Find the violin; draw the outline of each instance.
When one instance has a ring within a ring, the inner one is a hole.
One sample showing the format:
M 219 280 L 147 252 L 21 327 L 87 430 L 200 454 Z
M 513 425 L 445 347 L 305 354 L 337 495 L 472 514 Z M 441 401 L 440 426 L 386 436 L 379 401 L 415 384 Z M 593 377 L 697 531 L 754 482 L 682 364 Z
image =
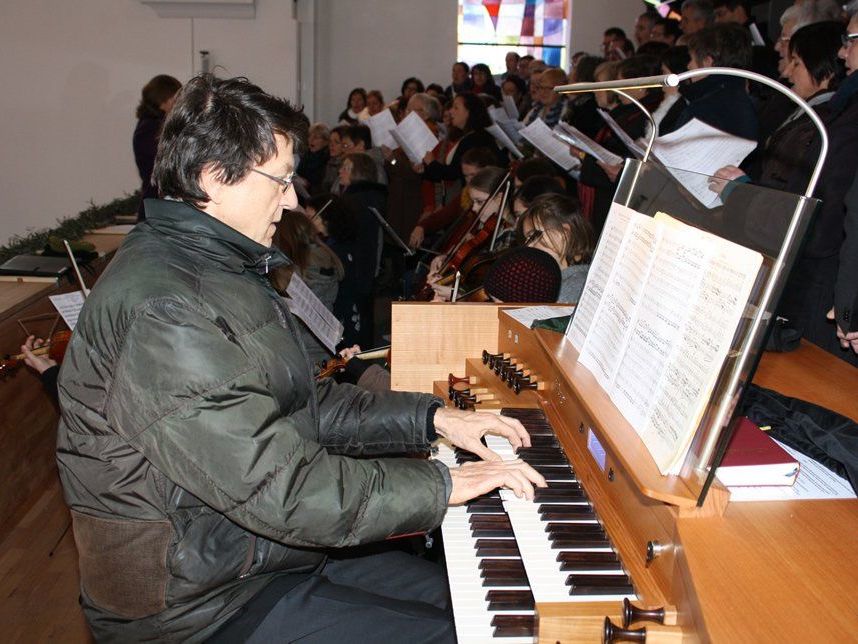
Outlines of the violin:
M 71 336 L 71 330 L 63 330 L 53 334 L 48 342 L 42 346 L 32 350 L 33 354 L 39 356 L 47 355 L 47 357 L 58 363 L 62 362 L 67 347 Z M 26 356 L 22 353 L 18 354 L 8 355 L 0 362 L 0 376 L 3 376 L 17 369 L 23 362 Z
M 340 355 L 338 355 L 320 364 L 320 371 L 316 378 L 318 380 L 330 377 L 345 370 L 346 364 L 352 358 L 346 358 Z M 390 364 L 390 345 L 361 352 L 351 356 L 367 360 L 384 358 Z

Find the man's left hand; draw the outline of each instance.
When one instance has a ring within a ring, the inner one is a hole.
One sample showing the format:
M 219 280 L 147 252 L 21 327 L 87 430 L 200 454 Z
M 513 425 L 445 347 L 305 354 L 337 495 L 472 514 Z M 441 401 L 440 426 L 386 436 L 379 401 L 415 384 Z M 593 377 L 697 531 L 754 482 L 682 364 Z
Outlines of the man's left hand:
M 480 440 L 486 434 L 495 434 L 507 438 L 513 447 L 530 447 L 529 434 L 518 420 L 493 413 L 464 411 L 443 407 L 437 410 L 434 417 L 434 424 L 437 434 L 449 440 L 453 445 L 474 453 L 484 460 L 500 460 L 500 456 L 484 445 Z

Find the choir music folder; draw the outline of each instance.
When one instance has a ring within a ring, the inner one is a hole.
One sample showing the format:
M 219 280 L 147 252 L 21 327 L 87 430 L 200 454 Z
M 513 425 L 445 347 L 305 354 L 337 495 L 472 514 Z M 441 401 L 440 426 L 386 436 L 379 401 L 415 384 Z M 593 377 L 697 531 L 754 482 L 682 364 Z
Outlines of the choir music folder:
M 19 255 L 0 265 L 0 281 L 48 281 L 55 280 L 69 272 L 71 267 L 68 257 L 35 255 Z
M 800 468 L 798 462 L 772 438 L 747 418 L 743 417 L 729 443 L 716 476 L 725 486 L 773 486 L 794 485 Z

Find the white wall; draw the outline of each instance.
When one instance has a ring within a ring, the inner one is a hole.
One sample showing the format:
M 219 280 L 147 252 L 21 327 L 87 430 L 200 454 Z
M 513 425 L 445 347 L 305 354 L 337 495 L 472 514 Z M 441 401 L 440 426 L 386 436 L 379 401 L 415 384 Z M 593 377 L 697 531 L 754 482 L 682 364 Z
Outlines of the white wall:
M 610 27 L 619 27 L 624 30 L 628 38 L 633 40 L 634 32 L 634 24 L 637 18 L 645 10 L 641 0 L 571 0 L 571 23 L 570 34 L 571 48 L 570 55 L 578 51 L 586 51 L 595 55 L 601 55 L 601 47 L 604 30 Z
M 436 82 L 446 86 L 450 81 L 450 70 L 456 56 L 457 0 L 316 0 L 316 112 L 314 119 L 333 124 L 344 107 L 351 87 L 361 86 L 368 90 L 379 89 L 388 103 L 398 97 L 402 81 L 409 76 L 416 76 L 426 84 Z
M 0 5 L 0 87 L 0 119 L 0 245 L 13 236 L 54 225 L 57 219 L 78 214 L 92 201 L 99 205 L 140 187 L 130 143 L 135 123 L 134 112 L 143 85 L 155 74 L 166 73 L 185 81 L 199 69 L 198 49 L 210 49 L 212 64 L 223 66 L 230 75 L 244 74 L 273 93 L 294 99 L 297 85 L 295 33 L 291 2 L 283 0 L 257 0 L 256 20 L 160 19 L 153 10 L 133 0 L 1 0 Z

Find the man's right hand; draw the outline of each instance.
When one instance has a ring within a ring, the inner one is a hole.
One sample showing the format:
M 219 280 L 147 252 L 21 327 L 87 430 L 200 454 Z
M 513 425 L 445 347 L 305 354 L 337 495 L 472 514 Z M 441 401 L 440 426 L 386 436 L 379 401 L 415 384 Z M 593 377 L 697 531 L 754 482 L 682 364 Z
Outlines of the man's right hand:
M 449 505 L 458 505 L 499 488 L 511 489 L 520 498 L 533 499 L 534 487 L 547 487 L 545 479 L 528 464 L 520 460 L 513 461 L 481 461 L 464 464 L 458 468 L 450 470 L 452 482 L 452 491 L 449 501 Z

